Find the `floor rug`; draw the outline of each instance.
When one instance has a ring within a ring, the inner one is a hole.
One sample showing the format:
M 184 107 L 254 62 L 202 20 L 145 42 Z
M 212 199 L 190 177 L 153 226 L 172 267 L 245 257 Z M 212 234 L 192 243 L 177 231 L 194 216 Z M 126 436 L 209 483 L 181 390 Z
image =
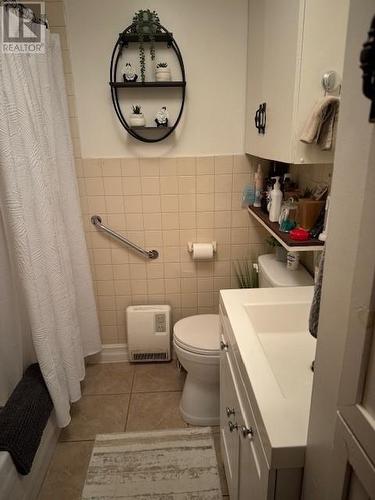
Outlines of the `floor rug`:
M 92 453 L 82 496 L 82 500 L 184 500 L 221 500 L 222 496 L 212 430 L 208 427 L 145 432 L 133 432 L 97 435 Z

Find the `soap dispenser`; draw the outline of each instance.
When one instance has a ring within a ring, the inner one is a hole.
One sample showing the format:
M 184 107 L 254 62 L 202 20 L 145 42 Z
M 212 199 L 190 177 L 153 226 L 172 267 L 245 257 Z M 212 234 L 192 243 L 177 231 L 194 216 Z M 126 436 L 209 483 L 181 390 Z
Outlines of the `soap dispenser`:
M 283 197 L 283 194 L 280 188 L 279 177 L 277 175 L 275 183 L 270 195 L 269 212 L 269 220 L 272 222 L 278 222 L 281 210 L 281 206 Z

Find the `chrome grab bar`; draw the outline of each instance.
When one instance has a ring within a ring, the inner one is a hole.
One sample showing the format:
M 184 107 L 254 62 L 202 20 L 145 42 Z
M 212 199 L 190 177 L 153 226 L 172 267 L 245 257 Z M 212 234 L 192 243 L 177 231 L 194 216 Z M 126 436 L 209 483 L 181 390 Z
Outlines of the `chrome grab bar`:
M 91 222 L 94 226 L 110 235 L 110 236 L 147 258 L 152 259 L 157 259 L 159 255 L 158 250 L 151 250 L 149 251 L 144 249 L 108 227 L 102 223 L 101 217 L 97 215 L 93 215 L 91 218 Z

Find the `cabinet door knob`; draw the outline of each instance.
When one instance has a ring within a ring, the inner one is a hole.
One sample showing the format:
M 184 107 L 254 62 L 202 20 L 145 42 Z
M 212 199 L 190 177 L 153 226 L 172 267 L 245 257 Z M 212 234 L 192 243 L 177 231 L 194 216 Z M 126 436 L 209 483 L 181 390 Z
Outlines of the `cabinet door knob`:
M 254 438 L 254 431 L 252 427 L 241 426 L 241 430 L 243 437 L 250 437 L 251 439 Z
M 230 421 L 229 420 L 228 425 L 230 432 L 233 432 L 234 430 L 238 430 L 238 424 L 234 423 Z
M 228 344 L 221 340 L 220 343 L 220 349 L 222 350 L 226 350 L 224 351 L 228 350 Z
M 228 418 L 232 415 L 235 415 L 235 411 L 234 408 L 226 407 L 226 414 Z

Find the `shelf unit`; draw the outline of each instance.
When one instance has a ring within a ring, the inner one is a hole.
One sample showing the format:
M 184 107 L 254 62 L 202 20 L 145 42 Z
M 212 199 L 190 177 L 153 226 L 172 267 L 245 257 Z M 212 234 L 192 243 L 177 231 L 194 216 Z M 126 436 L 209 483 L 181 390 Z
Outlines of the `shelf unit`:
M 268 214 L 266 214 L 259 208 L 249 206 L 248 209 L 249 214 L 257 220 L 287 251 L 301 252 L 312 251 L 322 251 L 324 248 L 324 242 L 317 239 L 312 239 L 305 241 L 295 241 L 290 238 L 289 233 L 281 232 L 278 223 L 269 221 Z
M 134 32 L 134 26 L 132 23 L 119 35 L 111 56 L 110 71 L 110 81 L 111 97 L 115 112 L 121 124 L 130 136 L 138 140 L 147 143 L 154 143 L 164 140 L 172 134 L 178 125 L 180 121 L 184 107 L 186 91 L 186 81 L 184 64 L 181 53 L 176 41 L 171 33 L 163 26 L 158 23 L 158 33 L 155 33 L 152 41 L 156 43 L 166 43 L 168 48 L 172 50 L 178 60 L 181 72 L 181 81 L 152 81 L 144 82 L 140 81 L 132 82 L 117 81 L 118 69 L 118 64 L 124 50 L 128 48 L 129 44 L 139 43 L 140 39 L 138 34 Z M 172 120 L 171 126 L 165 127 L 145 126 L 147 127 L 132 127 L 127 121 L 121 108 L 119 97 L 119 93 L 123 93 L 123 89 L 133 89 L 146 89 L 167 88 L 171 89 L 175 88 L 180 89 L 181 97 L 180 107 L 175 120 Z M 149 35 L 144 34 L 142 41 L 146 43 L 151 41 Z M 157 134 L 152 133 L 151 136 L 146 133 L 150 131 L 158 130 Z M 143 130 L 146 134 L 142 135 Z
M 139 130 L 143 130 L 147 131 L 152 130 L 159 130 L 159 131 L 164 129 L 165 130 L 169 130 L 173 128 L 169 126 L 167 127 L 147 126 L 130 126 L 131 129 Z

